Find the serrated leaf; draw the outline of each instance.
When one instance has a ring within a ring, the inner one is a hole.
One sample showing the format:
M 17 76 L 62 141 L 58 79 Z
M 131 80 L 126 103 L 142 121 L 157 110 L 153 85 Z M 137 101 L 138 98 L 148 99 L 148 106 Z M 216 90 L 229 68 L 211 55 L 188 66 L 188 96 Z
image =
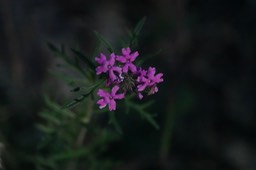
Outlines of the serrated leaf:
M 73 53 L 75 53 L 77 57 L 83 61 L 88 67 L 94 71 L 95 71 L 96 66 L 95 65 L 91 60 L 80 52 L 74 49 L 71 49 Z
M 83 94 L 77 98 L 76 98 L 70 103 L 63 107 L 63 109 L 70 108 L 74 107 L 76 105 L 82 101 L 87 97 L 91 95 L 95 89 L 105 81 L 106 80 L 101 80 L 103 81 L 100 81 L 94 85 L 92 87 L 88 88 L 88 92 L 84 94 Z
M 109 52 L 112 53 L 114 52 L 114 50 L 110 44 L 111 43 L 107 43 L 109 42 L 102 37 L 104 36 L 102 36 L 97 32 L 96 31 L 94 32 L 98 39 L 103 42 L 103 43 Z

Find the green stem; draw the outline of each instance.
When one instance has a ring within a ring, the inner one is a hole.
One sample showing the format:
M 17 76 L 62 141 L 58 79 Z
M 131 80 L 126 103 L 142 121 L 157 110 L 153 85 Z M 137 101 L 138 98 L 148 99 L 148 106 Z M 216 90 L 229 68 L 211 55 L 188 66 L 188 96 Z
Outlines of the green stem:
M 173 108 L 173 104 L 169 103 L 171 104 L 168 104 L 167 113 L 166 111 L 166 116 L 164 124 L 163 134 L 162 134 L 160 150 L 160 154 L 159 156 L 160 160 L 159 160 L 161 165 L 165 165 L 166 162 L 168 162 L 168 157 L 170 150 L 171 143 L 171 139 L 173 131 L 174 126 L 175 114 L 175 109 Z

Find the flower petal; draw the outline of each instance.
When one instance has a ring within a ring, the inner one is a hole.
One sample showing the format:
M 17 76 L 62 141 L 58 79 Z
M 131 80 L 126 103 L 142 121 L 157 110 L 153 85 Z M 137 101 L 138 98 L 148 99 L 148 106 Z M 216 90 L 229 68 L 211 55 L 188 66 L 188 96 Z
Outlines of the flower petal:
M 136 73 L 137 71 L 137 69 L 135 65 L 130 63 L 129 66 L 130 69 L 132 73 Z
M 122 99 L 126 96 L 125 95 L 124 93 L 119 93 L 121 94 L 116 94 L 114 97 L 114 99 Z
M 102 89 L 99 89 L 97 93 L 98 96 L 103 97 L 109 97 L 109 93 Z
M 154 79 L 155 71 L 156 71 L 154 67 L 149 67 L 147 75 L 150 79 Z
M 114 53 L 112 53 L 110 54 L 109 65 L 113 66 L 115 63 L 115 59 L 116 57 Z
M 117 79 L 115 74 L 114 74 L 113 70 L 109 70 L 109 77 L 112 82 L 116 80 Z
M 101 52 L 100 56 L 95 58 L 96 62 L 99 64 L 103 64 L 106 60 L 106 56 L 102 53 Z
M 163 77 L 162 79 L 163 73 L 158 73 L 155 77 L 155 82 L 156 82 L 158 83 L 163 82 Z
M 129 64 L 125 64 L 123 67 L 123 72 L 126 73 L 128 72 L 128 68 Z
M 101 99 L 97 101 L 97 105 L 98 104 L 100 109 L 104 108 L 105 106 L 106 108 L 107 103 L 104 102 L 104 99 Z
M 122 48 L 122 54 L 125 55 L 129 55 L 131 51 L 129 47 L 125 48 Z
M 131 60 L 132 62 L 137 58 L 139 54 L 138 51 L 136 51 L 130 55 Z
M 115 100 L 110 100 L 109 106 L 109 110 L 112 111 L 112 110 L 116 110 L 116 104 Z
M 111 96 L 114 97 L 115 96 L 117 91 L 119 90 L 119 86 L 115 85 L 112 89 L 111 92 Z
M 137 88 L 139 92 L 143 91 L 147 86 L 147 84 L 145 82 L 144 84 L 138 85 Z
M 126 63 L 126 61 L 127 61 L 125 57 L 121 56 L 117 56 L 116 60 L 122 63 Z

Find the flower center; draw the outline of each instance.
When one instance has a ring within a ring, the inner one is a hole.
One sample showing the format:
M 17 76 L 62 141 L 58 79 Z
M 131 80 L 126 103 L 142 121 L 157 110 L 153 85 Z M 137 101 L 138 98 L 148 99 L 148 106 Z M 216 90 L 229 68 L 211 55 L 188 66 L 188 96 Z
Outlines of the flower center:
M 107 68 L 110 69 L 113 67 L 110 65 L 108 65 Z

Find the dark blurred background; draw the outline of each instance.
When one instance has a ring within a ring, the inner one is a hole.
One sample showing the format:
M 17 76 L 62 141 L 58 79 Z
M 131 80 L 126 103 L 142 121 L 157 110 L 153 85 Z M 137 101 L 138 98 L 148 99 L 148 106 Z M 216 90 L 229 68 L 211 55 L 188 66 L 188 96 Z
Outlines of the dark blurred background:
M 45 84 L 53 80 L 47 71 L 55 59 L 47 47 L 46 42 L 53 42 L 57 44 L 65 44 L 68 48 L 77 43 L 81 45 L 83 51 L 91 52 L 95 42 L 94 30 L 98 31 L 116 47 L 119 42 L 118 37 L 125 35 L 127 28 L 133 28 L 143 16 L 147 16 L 147 21 L 141 33 L 139 53 L 150 53 L 162 49 L 161 53 L 157 57 L 150 59 L 147 64 L 156 66 L 157 70 L 164 73 L 165 82 L 159 85 L 159 91 L 153 98 L 157 100 L 151 112 L 158 112 L 157 120 L 160 126 L 160 130 L 156 130 L 146 122 L 138 118 L 121 118 L 124 133 L 119 141 L 110 146 L 109 156 L 121 160 L 123 164 L 117 169 L 128 170 L 144 169 L 201 170 L 256 170 L 256 145 L 255 102 L 256 69 L 255 65 L 256 23 L 256 0 L 160 0 L 156 1 L 114 0 L 107 1 L 99 0 L 90 1 L 82 0 L 63 1 L 59 0 L 0 0 L 0 140 L 0 155 L 2 144 L 6 145 L 13 150 L 32 149 L 37 140 L 37 134 L 33 124 L 37 121 L 37 114 L 41 107 Z

